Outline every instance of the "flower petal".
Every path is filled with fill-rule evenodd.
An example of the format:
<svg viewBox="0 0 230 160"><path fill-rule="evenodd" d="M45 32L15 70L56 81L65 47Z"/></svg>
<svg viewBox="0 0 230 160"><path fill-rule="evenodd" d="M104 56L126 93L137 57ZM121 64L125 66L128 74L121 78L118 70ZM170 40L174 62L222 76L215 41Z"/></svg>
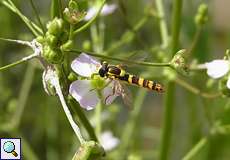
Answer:
<svg viewBox="0 0 230 160"><path fill-rule="evenodd" d="M91 90L91 82L88 80L78 80L76 81L75 81L70 85L69 92L79 103L81 106L81 107L86 109L89 110L93 109L98 104L99 100L97 93L95 90Z"/></svg>
<svg viewBox="0 0 230 160"><path fill-rule="evenodd" d="M91 7L87 12L86 16L84 18L85 21L89 21L91 19L96 15L97 11L97 7Z"/></svg>
<svg viewBox="0 0 230 160"><path fill-rule="evenodd" d="M100 137L100 140L101 144L106 151L108 151L114 149L120 142L121 141L117 138L113 136L112 132L108 131L106 131L102 133Z"/></svg>
<svg viewBox="0 0 230 160"><path fill-rule="evenodd" d="M111 5L105 4L102 9L101 14L103 16L104 16L108 15L112 13L117 9L117 5L115 4L109 4Z"/></svg>
<svg viewBox="0 0 230 160"><path fill-rule="evenodd" d="M230 89L230 76L227 81L227 88Z"/></svg>
<svg viewBox="0 0 230 160"><path fill-rule="evenodd" d="M90 77L93 73L97 73L98 72L98 68L101 66L100 62L95 59L92 57L84 53L81 53L79 57L78 57L74 60L73 61L71 65L71 68L78 74L84 77Z"/></svg>
<svg viewBox="0 0 230 160"><path fill-rule="evenodd" d="M205 65L207 69L207 73L210 77L215 78L213 79L219 78L225 75L229 70L229 62L226 60L213 60L213 61L206 63L205 64Z"/></svg>
<svg viewBox="0 0 230 160"><path fill-rule="evenodd" d="M117 5L115 4L109 4L111 5L105 4L102 9L100 14L101 16L105 16L110 14L114 12L117 8ZM89 21L91 19L96 15L99 8L99 6L94 6L90 8L87 12L86 16L84 18L85 21Z"/></svg>
<svg viewBox="0 0 230 160"><path fill-rule="evenodd" d="M104 99L104 103L107 105L109 105L114 101L117 96L120 96L118 94L114 93L113 89L115 84L115 81L112 81L108 86L103 89L102 94Z"/></svg>

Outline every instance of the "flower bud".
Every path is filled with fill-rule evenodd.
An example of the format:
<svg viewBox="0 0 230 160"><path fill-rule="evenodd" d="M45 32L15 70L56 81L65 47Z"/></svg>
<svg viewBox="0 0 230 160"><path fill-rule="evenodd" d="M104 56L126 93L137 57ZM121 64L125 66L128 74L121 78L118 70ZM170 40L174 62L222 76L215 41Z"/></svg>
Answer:
<svg viewBox="0 0 230 160"><path fill-rule="evenodd" d="M51 34L47 34L49 33L47 31L46 37L46 41L48 44L49 45L52 47L56 47L58 45L58 41L57 37Z"/></svg>
<svg viewBox="0 0 230 160"><path fill-rule="evenodd" d="M178 72L182 74L187 75L188 73L188 67L186 63L186 60L184 55L186 51L185 49L181 49L183 50L179 50L174 56L170 63L171 63L171 67L172 67Z"/></svg>
<svg viewBox="0 0 230 160"><path fill-rule="evenodd" d="M61 52L62 50L63 52L67 50L69 50L73 48L73 41L72 40L68 40L67 42L63 44L60 48L61 48Z"/></svg>
<svg viewBox="0 0 230 160"><path fill-rule="evenodd" d="M64 30L64 21L61 19L56 18L54 19L50 22L47 24L47 28L49 33L55 36L60 36L61 34Z"/></svg>
<svg viewBox="0 0 230 160"><path fill-rule="evenodd" d="M54 49L49 46L45 46L43 49L43 56L49 63L56 64L62 62L64 57L62 52L60 52L62 51L58 49Z"/></svg>
<svg viewBox="0 0 230 160"><path fill-rule="evenodd" d="M45 40L43 36L38 36L36 39L36 41L40 43L40 44L44 44Z"/></svg>
<svg viewBox="0 0 230 160"><path fill-rule="evenodd" d="M225 57L227 57L224 59L229 60L230 60L230 49L227 49L225 53Z"/></svg>
<svg viewBox="0 0 230 160"><path fill-rule="evenodd" d="M230 97L230 90L227 86L228 76L224 76L219 82L219 89L222 93L224 96Z"/></svg>
<svg viewBox="0 0 230 160"><path fill-rule="evenodd" d="M73 159L78 160L95 159L100 159L105 155L105 151L104 150L97 142L93 141L86 141L88 142L83 143L75 154L73 158Z"/></svg>
<svg viewBox="0 0 230 160"><path fill-rule="evenodd" d="M83 20L86 14L86 12L82 12L74 10L70 10L69 8L65 8L64 12L63 12L65 20L71 24L73 24L73 25L78 23Z"/></svg>
<svg viewBox="0 0 230 160"><path fill-rule="evenodd" d="M68 6L71 10L78 10L78 5L76 1L72 0L70 0Z"/></svg>
<svg viewBox="0 0 230 160"><path fill-rule="evenodd" d="M82 45L83 50L89 51L91 48L91 42L89 40L85 40Z"/></svg>
<svg viewBox="0 0 230 160"><path fill-rule="evenodd" d="M68 75L68 80L72 82L78 79L77 75L73 72L69 72L71 73Z"/></svg>
<svg viewBox="0 0 230 160"><path fill-rule="evenodd" d="M205 24L208 20L208 8L206 4L201 4L198 9L197 13L195 17L195 22L197 26L201 26Z"/></svg>

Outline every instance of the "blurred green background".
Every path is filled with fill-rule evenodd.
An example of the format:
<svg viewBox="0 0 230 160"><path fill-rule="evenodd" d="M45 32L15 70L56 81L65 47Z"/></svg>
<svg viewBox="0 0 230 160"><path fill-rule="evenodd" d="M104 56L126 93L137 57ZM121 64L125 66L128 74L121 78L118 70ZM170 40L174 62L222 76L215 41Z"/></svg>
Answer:
<svg viewBox="0 0 230 160"><path fill-rule="evenodd" d="M9 69L0 73L0 137L21 137L23 146L23 159L34 160L39 159L46 160L71 159L79 146L78 142L67 120L59 101L57 97L48 96L44 91L41 78L43 70L37 60L33 60L29 62ZM102 123L102 130L112 130L115 136L120 138L126 130L124 129L129 122L130 118L135 117L135 124L129 141L127 158L133 159L131 155L137 159L149 160L158 159L163 121L164 106L163 101L164 94L157 94L139 87L129 86L135 100L138 95L146 94L144 101L140 109L136 114L132 114L134 110L130 110L125 107L121 100L118 100L111 106L103 108L103 114L108 115ZM174 111L172 138L170 148L169 160L179 160L203 137L209 136L213 127L218 122L225 124L230 124L230 101L226 98L220 97L212 99L205 99L188 91L179 85L176 85L176 103ZM197 44L193 53L189 60L192 63L195 59L198 63L202 63L216 59L222 59L226 50L229 46L230 38L230 12L229 8L230 4L230 0L195 0L193 1L184 1L183 8L182 23L180 37L180 48L189 48L192 44L196 28L194 20L199 4L206 3L209 9L209 19L203 28ZM105 26L105 50L109 49L127 30L136 25L139 20L143 17L146 8L152 8L155 12L156 6L154 0L115 0L107 2L120 4L119 8L111 15L101 18ZM150 58L146 61L159 62L160 46L161 42L159 26L157 17L151 16L141 29L137 31L136 38L132 41L114 50L111 55L119 57L125 52L139 50L144 50L148 53L151 48ZM10 11L5 6L0 5L0 37L15 39L30 40L34 38L20 18ZM230 134L216 134L209 138L207 142L194 158L197 160L230 160ZM0 43L0 67L15 61L26 55L31 54L31 50L23 46L2 41ZM181 78L200 89L209 92L216 92L218 88L218 83L214 83L211 88L208 85L208 77L204 71L192 73L187 77ZM135 66L135 69L129 68L129 72L151 79L155 79L163 84L168 81L162 76L163 68L151 68L140 66ZM38 10L40 16L44 25L49 20L50 8L50 1L42 0L34 1ZM35 19L34 13L30 5L29 0L13 0L17 7L27 16L31 19ZM86 41L91 41L90 28L77 36L75 43L76 48L81 48ZM164 6L168 26L171 26L172 0L164 0ZM83 111L93 124L94 111ZM108 153L113 159L120 160L119 156L115 158L113 154L116 150Z"/></svg>

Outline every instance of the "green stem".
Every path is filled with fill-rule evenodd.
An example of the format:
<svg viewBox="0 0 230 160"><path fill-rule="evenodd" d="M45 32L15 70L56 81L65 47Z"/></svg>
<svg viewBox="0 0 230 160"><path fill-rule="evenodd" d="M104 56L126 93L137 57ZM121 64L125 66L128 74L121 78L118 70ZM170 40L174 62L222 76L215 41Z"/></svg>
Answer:
<svg viewBox="0 0 230 160"><path fill-rule="evenodd" d="M159 23L161 35L162 41L162 47L164 48L168 47L168 43L169 39L167 26L164 11L163 4L162 0L156 0L156 5L158 12L158 14L160 17Z"/></svg>
<svg viewBox="0 0 230 160"><path fill-rule="evenodd" d="M174 100L174 93L175 85L172 81L168 83L167 90L165 97L165 102L164 114L163 129L161 139L160 157L160 160L167 160L168 158L170 146L171 139L172 127L173 114Z"/></svg>
<svg viewBox="0 0 230 160"><path fill-rule="evenodd" d="M45 106L48 106L44 108L45 110L45 114L43 115L45 118L45 125L44 123L46 143L44 147L46 148L46 159L58 159L59 155L58 154L58 148L55 147L60 143L56 140L59 138L59 134L61 129L59 128L59 124L57 123L58 119L58 113L57 106L53 105L53 100L50 99L50 97L47 97L45 101ZM77 144L75 143L74 143L75 145Z"/></svg>
<svg viewBox="0 0 230 160"><path fill-rule="evenodd" d="M33 0L30 0L30 2L34 12L35 12L35 15L40 26L42 30L44 36L45 32L45 29L42 23L36 8L34 4Z"/></svg>
<svg viewBox="0 0 230 160"><path fill-rule="evenodd" d="M130 144L130 139L134 138L133 137L133 133L137 131L134 131L139 118L139 116L145 96L146 96L147 92L144 89L139 91L138 92L136 96L137 97L134 103L133 107L133 111L132 111L129 119L128 120L122 133L123 133L121 137L121 142L122 142L118 152L120 157L124 158L124 157L127 152L127 150Z"/></svg>
<svg viewBox="0 0 230 160"><path fill-rule="evenodd" d="M174 0L173 5L174 5L173 7L172 28L172 41L171 45L172 45L171 53L172 57L174 53L176 53L177 50L179 45L179 36L181 25L181 19L182 13L181 15L182 9L182 4L183 0Z"/></svg>
<svg viewBox="0 0 230 160"><path fill-rule="evenodd" d="M33 81L34 74L35 70L35 68L32 64L28 64L27 68L19 94L17 106L18 106L17 110L14 114L11 121L10 119L9 122L1 125L0 130L4 131L8 131L9 132L14 129L18 129L17 128L20 123L20 121L22 117L23 112L25 108L28 97Z"/></svg>
<svg viewBox="0 0 230 160"><path fill-rule="evenodd" d="M62 10L61 12L61 4L60 0L52 0L51 3L51 10L50 8L51 13L50 11L51 19L54 19L56 17L61 17L62 12L61 14Z"/></svg>
<svg viewBox="0 0 230 160"><path fill-rule="evenodd" d="M93 48L94 52L99 53L103 52L104 38L104 24L102 19L99 19L99 23L98 28L99 28L97 31L97 25L95 24L91 25L90 30L91 32L91 36L93 44ZM97 90L98 95L100 99L101 99L99 104L97 106L95 112L96 122L96 126L95 131L97 136L100 137L102 128L101 115L103 104L103 99L102 95L101 90Z"/></svg>
<svg viewBox="0 0 230 160"><path fill-rule="evenodd" d="M102 55L103 53L101 54L97 54L89 52L87 52L79 50L68 50L64 52L72 52L80 55L81 53L85 53L92 56L101 58L107 60L111 60L115 61L124 62L132 64L147 66L156 67L171 67L171 64L169 63L155 63L147 62L137 61L133 61L126 59L118 58Z"/></svg>
<svg viewBox="0 0 230 160"><path fill-rule="evenodd" d="M162 137L161 141L160 160L167 160L169 155L170 145L172 133L172 126L174 109L175 91L175 83L171 81L167 84L167 90L165 98L165 102L164 121L163 128ZM181 20L182 0L174 0L173 3L172 25L172 32L171 57L173 57L174 52L175 54L179 44L179 37Z"/></svg>
<svg viewBox="0 0 230 160"><path fill-rule="evenodd" d="M193 159L195 155L197 155L198 152L207 145L208 140L207 137L203 137L189 152L181 159L184 160L189 160Z"/></svg>
<svg viewBox="0 0 230 160"><path fill-rule="evenodd" d="M7 137L20 137L21 139L21 144L23 149L22 150L22 154L24 159L33 160L38 160L38 158L33 149L31 148L33 148L24 137L21 133L14 131L13 132L11 131L5 134L7 134Z"/></svg>
<svg viewBox="0 0 230 160"><path fill-rule="evenodd" d="M136 32L139 30L141 29L139 28L142 28L147 21L148 21L149 17L150 16L146 15L144 17L139 20L141 21L138 21L136 25L133 27L133 31Z"/></svg>
<svg viewBox="0 0 230 160"><path fill-rule="evenodd" d="M100 6L96 15L89 21L84 25L73 32L74 35L79 34L77 33L81 32L89 27L96 19L99 15L106 1L107 0L103 0L103 1Z"/></svg>
<svg viewBox="0 0 230 160"><path fill-rule="evenodd" d="M192 56L191 55L196 47L197 44L199 40L199 38L201 34L202 29L203 28L199 27L195 29L197 30L196 31L191 45L186 55L188 56Z"/></svg>
<svg viewBox="0 0 230 160"><path fill-rule="evenodd" d="M26 105L27 100L30 92L31 87L33 83L33 80L35 72L35 66L33 66L30 62L27 67L27 68L24 79L22 85L21 89L20 90L18 101L18 106L20 106L20 107L17 111L15 117L16 118L13 118L16 124L19 124L25 107Z"/></svg>
<svg viewBox="0 0 230 160"><path fill-rule="evenodd" d="M96 119L96 126L95 131L97 136L99 137L101 133L101 127L102 129L101 124L101 115L102 107L102 103L99 103L96 107L95 113Z"/></svg>
<svg viewBox="0 0 230 160"><path fill-rule="evenodd" d="M31 31L35 36L38 36L43 33L42 32L41 28L40 28L34 23L21 13L19 10L14 4L11 0L2 0L4 1L0 1L0 3L2 3L4 5L13 12L17 14L24 22Z"/></svg>
<svg viewBox="0 0 230 160"><path fill-rule="evenodd" d="M69 40L73 40L74 36L73 38L74 35L73 34L74 29L74 25L70 24L69 35Z"/></svg>
<svg viewBox="0 0 230 160"><path fill-rule="evenodd" d="M209 93L203 92L199 89L191 85L185 81L184 81L181 79L177 78L176 77L175 82L183 87L189 91L197 95L199 95L205 98L216 98L222 95L221 94L220 92L214 93Z"/></svg>
<svg viewBox="0 0 230 160"><path fill-rule="evenodd" d="M35 58L37 55L38 54L32 54L32 55L25 57L20 60L5 66L1 67L0 66L0 71L3 71L10 68L20 64L26 62L31 59Z"/></svg>
<svg viewBox="0 0 230 160"><path fill-rule="evenodd" d="M23 150L22 148L23 157L26 159L35 160L39 160L39 159L35 153L32 149L33 147L29 144L27 140L21 136L20 135L22 142L22 146Z"/></svg>
<svg viewBox="0 0 230 160"><path fill-rule="evenodd" d="M106 49L106 53L109 54L113 52L115 50L121 47L126 44L131 43L129 42L133 41L134 37L136 36L136 32L141 29L148 20L149 18L149 16L145 15L145 17L141 18L134 27L124 33L122 37L120 38L121 39L111 45L107 51Z"/></svg>
<svg viewBox="0 0 230 160"><path fill-rule="evenodd" d="M81 123L85 128L87 132L90 137L91 140L98 141L96 135L94 131L94 129L86 117L84 113L77 102L71 98L68 98L68 102L67 102L71 108L77 116L79 119Z"/></svg>
<svg viewBox="0 0 230 160"><path fill-rule="evenodd" d="M81 132L80 128L76 122L75 122L71 113L66 102L67 98L65 97L64 96L62 92L61 86L59 80L58 74L55 71L52 73L56 75L53 75L52 79L50 79L50 80L52 84L55 88L56 92L58 96L64 111L69 122L77 137L80 143L80 144L84 144L85 142L85 140L82 135Z"/></svg>
<svg viewBox="0 0 230 160"><path fill-rule="evenodd" d="M92 41L93 47L93 51L97 53L99 53L103 51L101 50L100 49L99 34L98 35L97 26L94 24L92 24L90 28L90 33Z"/></svg>

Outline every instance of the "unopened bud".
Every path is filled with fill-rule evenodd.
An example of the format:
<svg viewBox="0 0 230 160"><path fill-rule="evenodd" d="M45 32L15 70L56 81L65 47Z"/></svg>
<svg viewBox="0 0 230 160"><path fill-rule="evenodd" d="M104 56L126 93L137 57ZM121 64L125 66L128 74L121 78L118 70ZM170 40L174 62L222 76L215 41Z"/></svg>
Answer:
<svg viewBox="0 0 230 160"><path fill-rule="evenodd" d="M85 40L82 45L83 49L87 51L90 51L91 47L91 42L89 40Z"/></svg>
<svg viewBox="0 0 230 160"><path fill-rule="evenodd" d="M55 36L57 36L61 35L64 30L64 21L61 19L56 18L54 19L50 22L47 24L47 28L49 33Z"/></svg>
<svg viewBox="0 0 230 160"><path fill-rule="evenodd" d="M228 76L224 76L221 80L220 78L219 85L219 89L222 93L224 96L230 97L230 89L228 88L228 84L227 84L229 77Z"/></svg>
<svg viewBox="0 0 230 160"><path fill-rule="evenodd" d="M86 14L86 12L82 12L75 10L70 10L69 8L65 8L64 12L63 12L65 20L69 22L71 24L76 24L83 20Z"/></svg>
<svg viewBox="0 0 230 160"><path fill-rule="evenodd" d="M63 56L64 58L63 54L60 49L56 49L52 48L49 46L45 46L43 49L43 57L50 63L54 64L61 63L63 60Z"/></svg>
<svg viewBox="0 0 230 160"><path fill-rule="evenodd" d="M75 160L79 160L96 159L100 159L105 155L105 151L104 150L97 142L93 141L90 141L83 143L75 154L73 158L71 159Z"/></svg>
<svg viewBox="0 0 230 160"><path fill-rule="evenodd" d="M182 74L187 75L188 73L188 67L186 63L186 60L184 54L187 52L185 51L187 50L183 49L181 50L180 50L176 53L171 61L171 67L172 67L178 72Z"/></svg>
<svg viewBox="0 0 230 160"><path fill-rule="evenodd" d="M198 9L197 13L195 17L195 22L197 26L201 26L205 24L208 20L208 8L206 4L201 4Z"/></svg>

